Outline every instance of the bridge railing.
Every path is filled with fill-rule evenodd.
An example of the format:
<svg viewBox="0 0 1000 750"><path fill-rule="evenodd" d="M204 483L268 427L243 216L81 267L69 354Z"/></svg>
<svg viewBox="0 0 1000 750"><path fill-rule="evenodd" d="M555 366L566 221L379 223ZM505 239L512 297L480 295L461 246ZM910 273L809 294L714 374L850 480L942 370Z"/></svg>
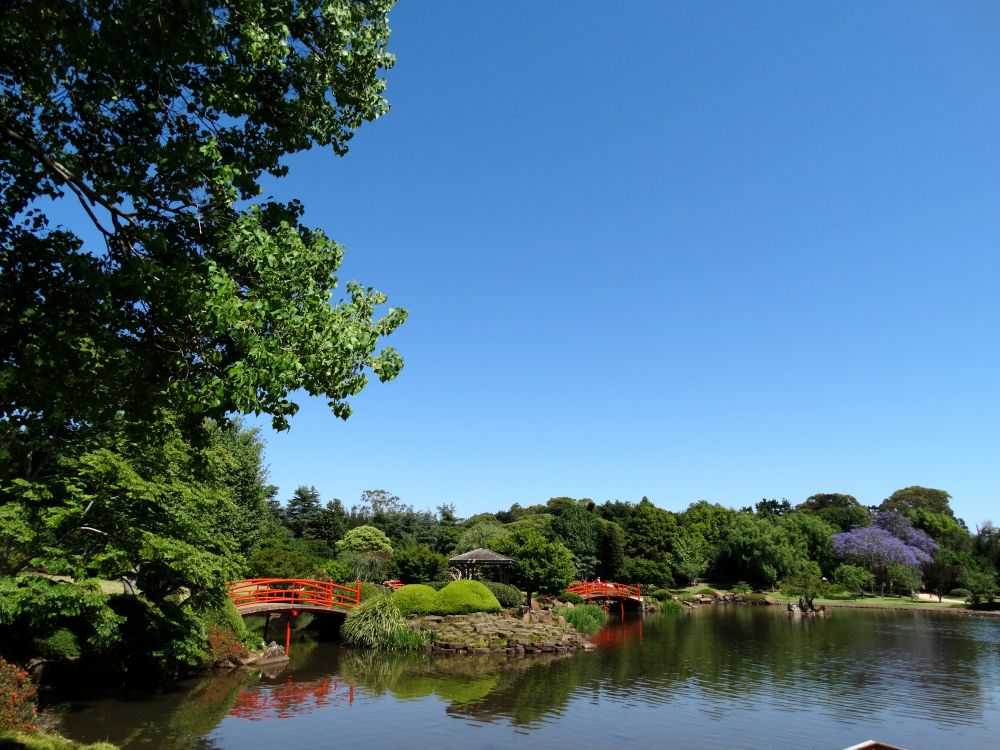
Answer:
<svg viewBox="0 0 1000 750"><path fill-rule="evenodd" d="M629 598L641 598L641 585L611 582L590 581L592 582L574 582L566 589L568 593L577 594L584 598L616 598L620 599Z"/></svg>
<svg viewBox="0 0 1000 750"><path fill-rule="evenodd" d="M326 607L339 607L349 609L356 607L360 601L360 582L348 585L339 584L329 581L302 579L258 578L232 582L229 589L229 596L237 607L261 604L296 604Z"/></svg>

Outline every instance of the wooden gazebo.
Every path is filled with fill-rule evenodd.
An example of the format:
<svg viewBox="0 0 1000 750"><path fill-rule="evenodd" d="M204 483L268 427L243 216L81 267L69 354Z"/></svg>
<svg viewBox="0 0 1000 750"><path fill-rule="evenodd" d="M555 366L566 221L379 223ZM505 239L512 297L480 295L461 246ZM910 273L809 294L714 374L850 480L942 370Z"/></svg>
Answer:
<svg viewBox="0 0 1000 750"><path fill-rule="evenodd" d="M463 578L475 578L477 569L483 566L492 566L500 568L502 582L507 583L509 569L516 561L489 549L479 548L450 558L449 563L461 571Z"/></svg>

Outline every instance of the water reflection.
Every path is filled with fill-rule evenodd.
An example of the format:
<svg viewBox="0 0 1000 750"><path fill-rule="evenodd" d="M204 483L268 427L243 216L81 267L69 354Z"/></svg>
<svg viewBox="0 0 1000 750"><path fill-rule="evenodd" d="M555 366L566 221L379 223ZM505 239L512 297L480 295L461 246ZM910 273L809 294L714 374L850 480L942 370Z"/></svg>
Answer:
<svg viewBox="0 0 1000 750"><path fill-rule="evenodd" d="M168 693L131 702L121 699L76 706L66 720L69 735L90 741L107 737L124 747L267 747L278 735L306 748L328 736L332 725L345 743L353 739L373 749L406 743L410 750L440 747L433 736L444 731L474 746L517 747L515 734L531 733L537 747L577 744L581 747L659 742L667 730L674 741L716 746L768 747L783 743L806 747L842 747L873 735L914 750L931 746L994 747L989 728L1000 720L1000 621L933 617L912 613L837 611L824 618L791 617L775 609L706 607L695 612L646 618L630 616L607 627L595 639L600 649L588 653L532 657L393 655L342 649L335 644L301 644L286 672L273 676L238 672L199 680Z"/></svg>

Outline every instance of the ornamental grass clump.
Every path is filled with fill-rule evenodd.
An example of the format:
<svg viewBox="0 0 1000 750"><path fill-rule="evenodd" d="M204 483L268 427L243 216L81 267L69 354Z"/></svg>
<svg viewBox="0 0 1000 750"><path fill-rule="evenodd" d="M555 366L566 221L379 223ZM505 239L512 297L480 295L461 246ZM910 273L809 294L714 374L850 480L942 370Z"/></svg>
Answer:
<svg viewBox="0 0 1000 750"><path fill-rule="evenodd" d="M594 635L606 622L609 615L600 607L593 604L582 604L571 608L567 607L558 607L553 609L553 613L562 617L577 630L587 635Z"/></svg>
<svg viewBox="0 0 1000 750"><path fill-rule="evenodd" d="M409 629L408 623L391 597L380 596L365 600L347 616L341 628L341 637L345 643L373 648L389 649L393 648L394 640L400 637L401 632Z"/></svg>

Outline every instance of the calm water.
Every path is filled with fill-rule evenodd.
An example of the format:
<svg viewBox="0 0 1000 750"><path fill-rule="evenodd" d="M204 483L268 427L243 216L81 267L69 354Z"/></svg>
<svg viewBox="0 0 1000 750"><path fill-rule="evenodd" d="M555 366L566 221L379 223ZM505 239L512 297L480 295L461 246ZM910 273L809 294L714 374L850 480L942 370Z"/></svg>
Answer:
<svg viewBox="0 0 1000 750"><path fill-rule="evenodd" d="M937 748L1000 748L1000 619L840 609L822 619L791 618L779 608L704 607L678 616L655 616L617 621L598 634L599 650L558 658L532 658L389 656L342 649L336 644L294 643L292 664L279 674L233 673L186 683L164 694L65 705L64 733L81 740L108 739L127 748L205 748L287 750L342 747L432 749L701 747L706 748L842 748L871 737L914 750Z"/></svg>

